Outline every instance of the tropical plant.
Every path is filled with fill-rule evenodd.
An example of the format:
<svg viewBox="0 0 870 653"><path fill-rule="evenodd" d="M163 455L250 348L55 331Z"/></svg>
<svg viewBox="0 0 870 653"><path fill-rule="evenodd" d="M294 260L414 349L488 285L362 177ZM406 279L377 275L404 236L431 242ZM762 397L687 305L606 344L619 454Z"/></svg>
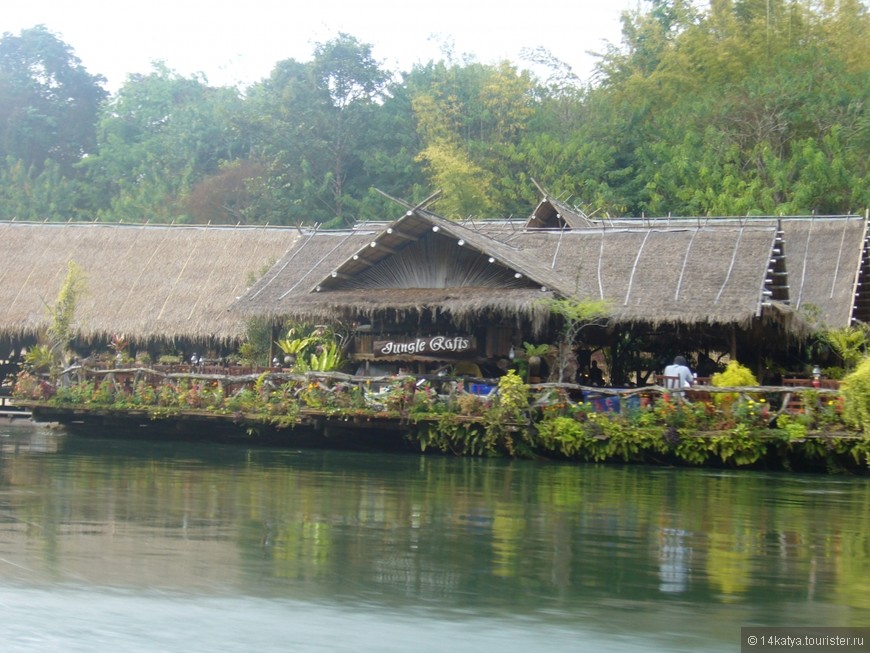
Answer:
<svg viewBox="0 0 870 653"><path fill-rule="evenodd" d="M74 323L75 313L78 301L84 290L85 280L84 271L73 261L69 261L67 274L60 290L54 306L50 308L50 322L47 332L47 345L51 354L53 365L60 365L68 354L68 350L74 334Z"/></svg>
<svg viewBox="0 0 870 653"><path fill-rule="evenodd" d="M870 357L865 357L853 372L844 378L841 387L841 391L843 399L843 420L848 424L860 430L866 434L870 434Z"/></svg>
<svg viewBox="0 0 870 653"><path fill-rule="evenodd" d="M523 345L525 353L528 358L545 356L553 351L553 346L547 343L539 344L534 344L524 341Z"/></svg>
<svg viewBox="0 0 870 653"><path fill-rule="evenodd" d="M509 370L506 374L499 379L496 405L503 419L515 423L522 422L527 420L526 412L529 406L529 391L527 387L513 370Z"/></svg>
<svg viewBox="0 0 870 653"><path fill-rule="evenodd" d="M523 345L526 356L524 372L524 376L528 381L533 377L541 377L541 362L547 356L555 352L556 348L547 343L535 344L524 342Z"/></svg>
<svg viewBox="0 0 870 653"><path fill-rule="evenodd" d="M316 350L310 355L309 364L311 371L325 372L337 370L341 368L344 362L340 345L334 341L327 341L318 344Z"/></svg>
<svg viewBox="0 0 870 653"><path fill-rule="evenodd" d="M293 365L294 372L300 373L311 371L332 371L340 368L343 364L343 348L345 340L345 336L332 327L306 324L295 324L288 329L286 337L274 343L291 359L286 362Z"/></svg>
<svg viewBox="0 0 870 653"><path fill-rule="evenodd" d="M48 372L52 366L53 360L50 348L46 345L35 345L28 350L24 356L24 364L25 368L35 373Z"/></svg>
<svg viewBox="0 0 870 653"><path fill-rule="evenodd" d="M285 355L293 357L294 361L297 357L302 357L318 344L319 340L319 336L314 333L314 328L306 325L297 325L289 328L286 337L275 342Z"/></svg>
<svg viewBox="0 0 870 653"><path fill-rule="evenodd" d="M868 336L868 327L864 325L854 325L821 333L822 340L828 344L842 361L846 372L851 372L861 360L867 348Z"/></svg>

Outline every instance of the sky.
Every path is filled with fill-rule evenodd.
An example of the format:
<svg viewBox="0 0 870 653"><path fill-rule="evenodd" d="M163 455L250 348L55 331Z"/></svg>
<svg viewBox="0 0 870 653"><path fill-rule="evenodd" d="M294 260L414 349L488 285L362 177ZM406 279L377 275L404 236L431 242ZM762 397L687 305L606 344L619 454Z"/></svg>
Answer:
<svg viewBox="0 0 870 653"><path fill-rule="evenodd" d="M468 54L481 63L493 63L507 59L520 65L523 48L547 48L555 57L569 64L583 81L590 79L596 59L589 52L604 52L608 42L617 46L621 37L620 15L625 9L636 9L641 0L439 0L424 3L417 0L310 0L303 2L272 0L151 0L139 3L98 0L29 0L5 3L0 16L0 33L19 34L21 30L42 24L68 44L90 73L107 77L106 89L116 92L129 74L150 72L152 61L163 60L169 68L186 77L202 72L212 86L245 86L268 77L276 63L289 58L310 62L316 42L327 42L343 31L372 46L375 59L388 71L409 70L414 64L442 58L444 43L452 44L452 51L460 58Z"/></svg>

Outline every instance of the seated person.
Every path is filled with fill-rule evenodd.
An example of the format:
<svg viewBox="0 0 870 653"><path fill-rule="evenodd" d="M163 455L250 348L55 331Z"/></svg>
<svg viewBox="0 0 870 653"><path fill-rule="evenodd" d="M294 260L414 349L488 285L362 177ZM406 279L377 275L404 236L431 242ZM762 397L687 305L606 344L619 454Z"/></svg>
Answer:
<svg viewBox="0 0 870 653"><path fill-rule="evenodd" d="M664 379L665 388L687 388L691 386L694 380L692 372L688 366L687 360L682 356L677 355L674 359L674 363L664 368L664 377L673 377Z"/></svg>
<svg viewBox="0 0 870 653"><path fill-rule="evenodd" d="M597 361L593 360L591 363L591 366L589 370L589 384L593 386L604 386L603 372L599 367Z"/></svg>

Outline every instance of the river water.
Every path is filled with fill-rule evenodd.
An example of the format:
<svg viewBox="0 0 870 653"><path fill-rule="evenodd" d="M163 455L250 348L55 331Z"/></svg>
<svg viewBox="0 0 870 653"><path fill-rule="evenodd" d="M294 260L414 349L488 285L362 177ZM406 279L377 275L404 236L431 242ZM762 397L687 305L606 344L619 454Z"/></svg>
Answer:
<svg viewBox="0 0 870 653"><path fill-rule="evenodd" d="M313 652L733 651L739 650L741 626L870 626L870 480L859 477L466 459L448 457L287 449L75 437L41 427L7 426L0 428L0 646L7 652L301 651Z"/></svg>

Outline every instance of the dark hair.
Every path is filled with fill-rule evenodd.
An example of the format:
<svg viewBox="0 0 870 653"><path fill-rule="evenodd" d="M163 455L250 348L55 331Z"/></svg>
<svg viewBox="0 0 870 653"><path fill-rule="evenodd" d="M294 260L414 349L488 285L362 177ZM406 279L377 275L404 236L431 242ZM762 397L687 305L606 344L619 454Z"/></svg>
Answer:
<svg viewBox="0 0 870 653"><path fill-rule="evenodd" d="M674 364L677 365L688 366L687 359L682 356L679 355L674 358Z"/></svg>

